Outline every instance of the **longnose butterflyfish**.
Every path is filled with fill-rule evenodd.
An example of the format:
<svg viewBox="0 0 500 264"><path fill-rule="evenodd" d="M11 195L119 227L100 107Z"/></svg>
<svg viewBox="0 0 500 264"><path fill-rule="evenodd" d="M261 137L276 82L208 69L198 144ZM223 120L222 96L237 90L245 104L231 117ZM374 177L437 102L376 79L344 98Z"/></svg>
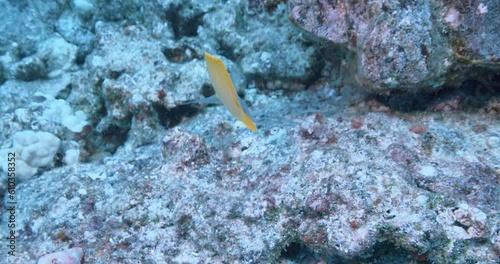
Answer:
<svg viewBox="0 0 500 264"><path fill-rule="evenodd" d="M206 52L204 54L210 79L216 93L215 95L236 119L240 120L247 128L255 132L257 131L257 127L244 109L245 109L245 103L241 101L236 92L230 76L222 60Z"/></svg>

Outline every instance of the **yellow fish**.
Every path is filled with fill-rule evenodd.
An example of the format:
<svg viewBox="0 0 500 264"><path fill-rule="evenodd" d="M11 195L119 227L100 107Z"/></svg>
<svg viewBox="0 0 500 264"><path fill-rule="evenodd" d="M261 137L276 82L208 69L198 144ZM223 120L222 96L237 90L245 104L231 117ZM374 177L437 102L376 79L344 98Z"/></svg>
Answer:
<svg viewBox="0 0 500 264"><path fill-rule="evenodd" d="M218 98L234 117L244 123L246 127L255 132L257 131L257 127L243 108L244 104L238 96L235 90L233 83L227 70L223 62L220 58L214 56L206 52L205 51L204 55L208 70L211 81L215 91Z"/></svg>

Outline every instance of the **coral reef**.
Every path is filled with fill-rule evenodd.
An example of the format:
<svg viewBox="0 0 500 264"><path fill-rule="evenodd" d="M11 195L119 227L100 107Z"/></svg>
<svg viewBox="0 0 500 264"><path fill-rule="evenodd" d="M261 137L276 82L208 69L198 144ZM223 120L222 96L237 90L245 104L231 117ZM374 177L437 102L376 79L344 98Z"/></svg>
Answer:
<svg viewBox="0 0 500 264"><path fill-rule="evenodd" d="M0 33L0 159L0 199L8 207L15 197L16 207L2 212L0 226L2 237L16 233L16 255L0 258L0 263L68 262L85 263L496 263L500 254L500 133L499 75L491 70L498 67L498 42L493 29L498 28L498 3L484 0L466 6L455 1L416 1L182 0L124 1L78 0L34 1L21 0L2 2ZM233 118L223 106L192 104L214 94L203 58L204 51L220 57L226 65L236 89L258 129L255 134ZM8 152L18 154L16 185L7 174L14 163L7 161Z"/></svg>
<svg viewBox="0 0 500 264"><path fill-rule="evenodd" d="M266 107L271 103L266 96L256 95L254 99L262 116L255 118L262 131L256 134L227 122L228 113L222 107L210 108L196 118L168 131L163 142L134 149L131 153L123 148L100 165L94 163L53 169L20 186L18 193L20 209L46 204L44 211L25 210L20 213L20 232L32 241L28 251L20 252L19 263L30 259L28 252L49 252L57 250L56 233L65 232L68 245L78 245L84 249L90 263L103 263L119 259L141 261L137 256L147 256L145 260L157 262L167 258L174 262L276 262L294 245L302 245L316 252L291 257L306 258L325 261L346 258L361 262L384 258L380 248L400 248L411 258L440 262L473 260L481 262L491 262L498 257L495 247L499 190L498 151L500 141L488 140L496 135L498 128L495 116L472 113L455 116L432 112L412 117L390 112L367 112L368 104L342 110L334 97L330 99L331 107L310 112L306 107L324 101L311 92L300 92L301 100L281 97L271 100L283 106L278 109ZM411 131L415 124L426 124L427 132L415 133ZM493 127L484 131L474 132L475 125L486 123ZM468 254L464 248L474 248L474 256ZM354 126L350 120L364 120ZM65 194L46 197L45 193Z"/></svg>

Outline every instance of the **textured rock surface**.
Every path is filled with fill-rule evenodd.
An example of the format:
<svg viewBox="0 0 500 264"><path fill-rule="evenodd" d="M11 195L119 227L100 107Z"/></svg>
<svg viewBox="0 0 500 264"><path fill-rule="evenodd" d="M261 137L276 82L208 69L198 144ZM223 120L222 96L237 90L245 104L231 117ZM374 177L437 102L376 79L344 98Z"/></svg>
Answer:
<svg viewBox="0 0 500 264"><path fill-rule="evenodd" d="M287 20L285 6L281 5L274 11L272 16L265 13L258 13L243 5L236 12L224 11L206 17L204 25L199 31L201 37L210 37L216 41L214 46L220 48L228 58L239 60L244 74L252 81L256 82L260 88L292 90L298 90L302 89L316 78L323 64L314 48L302 43L298 34ZM280 85L273 84L275 80L281 81Z"/></svg>
<svg viewBox="0 0 500 264"><path fill-rule="evenodd" d="M261 129L256 134L232 123L226 110L221 107L209 108L195 119L167 132L163 141L128 152L124 148L101 163L83 164L52 170L18 187L19 229L21 247L18 258L9 263L24 263L47 252L57 251L62 243L69 246L76 245L83 248L89 263L109 263L117 260L158 262L166 258L175 263L220 262L272 263L285 258L338 261L345 257L354 258L357 262L412 257L441 263L471 261L490 263L498 258L498 227L500 139L497 117L480 109L479 113L459 113L439 112L409 116L391 112L373 100L345 109L335 97L328 99L331 108L310 111L307 107L326 100L306 91L292 98L280 97L271 100L263 95L252 95L257 105L253 110L261 113L255 120ZM301 245L318 252L314 254L304 250L290 256L283 253ZM398 247L400 253L392 256L380 252ZM376 108L386 112L366 112Z"/></svg>
<svg viewBox="0 0 500 264"><path fill-rule="evenodd" d="M323 52L332 53L342 46L350 51L343 56L356 58L346 66L345 72L354 75L347 78L364 88L374 92L382 92L388 90L409 90L438 89L445 83L455 84L466 79L470 74L475 75L477 67L496 72L500 67L498 59L500 55L500 31L500 4L496 1L478 1L472 2L436 0L406 1L393 0L383 1L330 1L324 0L314 1L291 0L289 18L300 28L323 41L335 44L333 48L327 49Z"/></svg>
<svg viewBox="0 0 500 264"><path fill-rule="evenodd" d="M1 1L0 15L3 19L0 25L0 49L0 54L2 54L8 50L13 42L19 43L20 48L17 55L21 57L32 54L36 51L36 44L47 38L50 33L49 26L45 23L50 21L61 12L55 1L27 1L22 0L20 1ZM43 7L38 10L44 13L34 12L39 7ZM52 13L52 18L48 15ZM49 13L51 8L53 12Z"/></svg>
<svg viewBox="0 0 500 264"><path fill-rule="evenodd" d="M31 263L51 252L67 257L64 250L82 248L86 263L320 263L403 263L417 260L438 263L491 263L500 255L499 211L500 100L496 96L497 75L489 74L463 84L462 90L427 94L404 94L399 97L364 98L356 86L338 85L340 75L352 72L357 44L366 42L350 38L332 53L327 44L318 50L287 21L285 1L219 1L201 0L116 1L58 0L44 5L38 1L4 1L13 14L44 18L44 31L36 24L4 23L16 28L11 32L26 32L26 37L15 36L15 43L0 38L1 85L0 148L9 148L18 130L48 131L62 142L49 162L55 167L43 168L31 179L16 185L17 213L17 258L0 258L0 263ZM221 56L259 129L253 134L220 106L198 108L180 103L210 95L211 89L202 56L203 50ZM427 60L441 52L457 61L452 48L438 48L444 39L418 35L433 30L433 11L442 10L424 1L400 1L403 7L385 0L396 16L369 25L401 28L389 44L420 42L429 43ZM385 67L366 70L368 85L376 84L376 75L396 69L403 75L415 70L412 86L432 71L438 76L459 64L422 66L424 48L405 53L396 49ZM456 11L444 12L443 29L463 27ZM367 48L364 63L376 61L379 51ZM1 181L0 192L1 202L8 202L6 182ZM3 211L0 234L7 234L7 214ZM10 73L16 64L24 67L19 79ZM381 40L386 31L372 33L371 44ZM66 48L63 54L51 51L57 42ZM364 10L354 8L350 15L362 17ZM415 27L404 18L418 17ZM481 14L493 9L486 1ZM31 26L41 32L33 39ZM70 117L64 121L60 112Z"/></svg>

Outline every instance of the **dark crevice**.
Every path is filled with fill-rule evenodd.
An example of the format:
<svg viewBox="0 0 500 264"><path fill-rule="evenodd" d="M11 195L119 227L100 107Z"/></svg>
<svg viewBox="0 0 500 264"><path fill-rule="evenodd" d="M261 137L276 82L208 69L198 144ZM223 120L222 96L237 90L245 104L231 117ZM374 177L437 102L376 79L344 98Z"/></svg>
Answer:
<svg viewBox="0 0 500 264"><path fill-rule="evenodd" d="M124 73L125 73L125 69L115 70L109 69L106 73L109 78L116 80Z"/></svg>
<svg viewBox="0 0 500 264"><path fill-rule="evenodd" d="M431 263L428 258L429 252L417 252L409 251L395 245L388 241L377 242L369 251L350 258L348 258L331 253L331 254L312 249L306 244L302 242L296 241L290 243L284 248L282 250L279 258L281 262L286 261L297 263L343 263L348 264L371 263L403 263L411 260L415 263L423 263L421 264Z"/></svg>
<svg viewBox="0 0 500 264"><path fill-rule="evenodd" d="M359 258L353 259L345 263L360 263L361 259L365 263L402 263L403 260L411 259L417 262L413 263L420 263L424 264L427 263L431 263L427 259L427 253L410 252L402 248L395 246L393 243L386 241L374 244L373 251L370 255L372 255L365 259Z"/></svg>
<svg viewBox="0 0 500 264"><path fill-rule="evenodd" d="M202 86L201 93L204 97L209 97L213 95L215 95L215 91L212 86L208 84L205 84Z"/></svg>
<svg viewBox="0 0 500 264"><path fill-rule="evenodd" d="M58 151L55 156L54 159L54 167L60 167L64 166L63 160L64 158L64 153L61 152L63 151Z"/></svg>
<svg viewBox="0 0 500 264"><path fill-rule="evenodd" d="M182 46L174 48L167 47L163 47L161 51L167 59L168 61L178 63L184 63L193 60L193 59L198 57L196 50L186 45L182 45Z"/></svg>
<svg viewBox="0 0 500 264"><path fill-rule="evenodd" d="M66 100L72 92L73 86L70 82L70 84L66 85L64 89L60 90L55 97L57 99L61 99Z"/></svg>
<svg viewBox="0 0 500 264"><path fill-rule="evenodd" d="M104 79L100 78L95 82L92 92L94 94L98 97L98 102L96 103L92 103L89 101L85 101L85 103L94 105L95 113L95 114L89 116L89 120L91 124L92 127L96 127L101 120L107 116L106 100L102 95L101 97L101 92L103 88L102 86L104 81Z"/></svg>
<svg viewBox="0 0 500 264"><path fill-rule="evenodd" d="M177 5L171 4L168 8L164 13L163 19L168 21L172 23L172 25L175 39L180 39L183 37L192 37L197 35L198 26L202 24L203 13L197 13L193 10L189 10L190 8L189 6L185 8L181 5Z"/></svg>
<svg viewBox="0 0 500 264"><path fill-rule="evenodd" d="M115 124L111 124L104 131L100 132L93 130L88 132L87 139L84 141L83 150L80 157L80 161L87 162L97 157L102 156L99 154L114 154L118 148L124 144L128 138L128 133L130 129L130 125L122 127Z"/></svg>
<svg viewBox="0 0 500 264"><path fill-rule="evenodd" d="M294 260L298 259L304 250L304 245L298 242L293 242L289 244L281 251L280 256L282 258L289 260Z"/></svg>
<svg viewBox="0 0 500 264"><path fill-rule="evenodd" d="M164 106L159 104L154 104L153 107L156 112L157 112L160 125L161 125L167 128L171 128L179 124L183 119L187 117L191 117L198 112L198 108L192 105L180 105L170 109L168 109Z"/></svg>
<svg viewBox="0 0 500 264"><path fill-rule="evenodd" d="M316 253L308 247L302 242L295 241L290 243L284 248L281 250L280 255L281 262L302 263L321 263L322 260L326 260L326 256L322 256L318 253ZM338 262L339 264L343 262ZM334 262L332 263L338 263Z"/></svg>
<svg viewBox="0 0 500 264"><path fill-rule="evenodd" d="M409 93L405 91L396 91L392 92L388 95L373 95L368 99L373 98L394 110L402 112L425 111L432 111L436 112L454 110L459 110L472 111L486 106L491 98L500 96L500 75L490 73L485 75L463 81L459 88L451 87L444 87L438 91L432 92L427 92Z"/></svg>
<svg viewBox="0 0 500 264"><path fill-rule="evenodd" d="M117 149L120 146L124 144L128 137L128 132L130 129L130 127L120 127L116 125L110 125L108 128L101 133L104 142L107 143L104 147L105 147L105 150L113 154Z"/></svg>
<svg viewBox="0 0 500 264"><path fill-rule="evenodd" d="M77 55L75 61L77 65L82 66L85 62L86 58L88 54L88 52L84 52L80 50L77 53Z"/></svg>
<svg viewBox="0 0 500 264"><path fill-rule="evenodd" d="M227 58L232 61L238 61L239 59L234 52L235 48L227 44L226 41L222 39L218 39L218 41L217 41L220 47L220 51L219 49L220 55L221 55ZM223 38L223 36L218 36L221 38Z"/></svg>

